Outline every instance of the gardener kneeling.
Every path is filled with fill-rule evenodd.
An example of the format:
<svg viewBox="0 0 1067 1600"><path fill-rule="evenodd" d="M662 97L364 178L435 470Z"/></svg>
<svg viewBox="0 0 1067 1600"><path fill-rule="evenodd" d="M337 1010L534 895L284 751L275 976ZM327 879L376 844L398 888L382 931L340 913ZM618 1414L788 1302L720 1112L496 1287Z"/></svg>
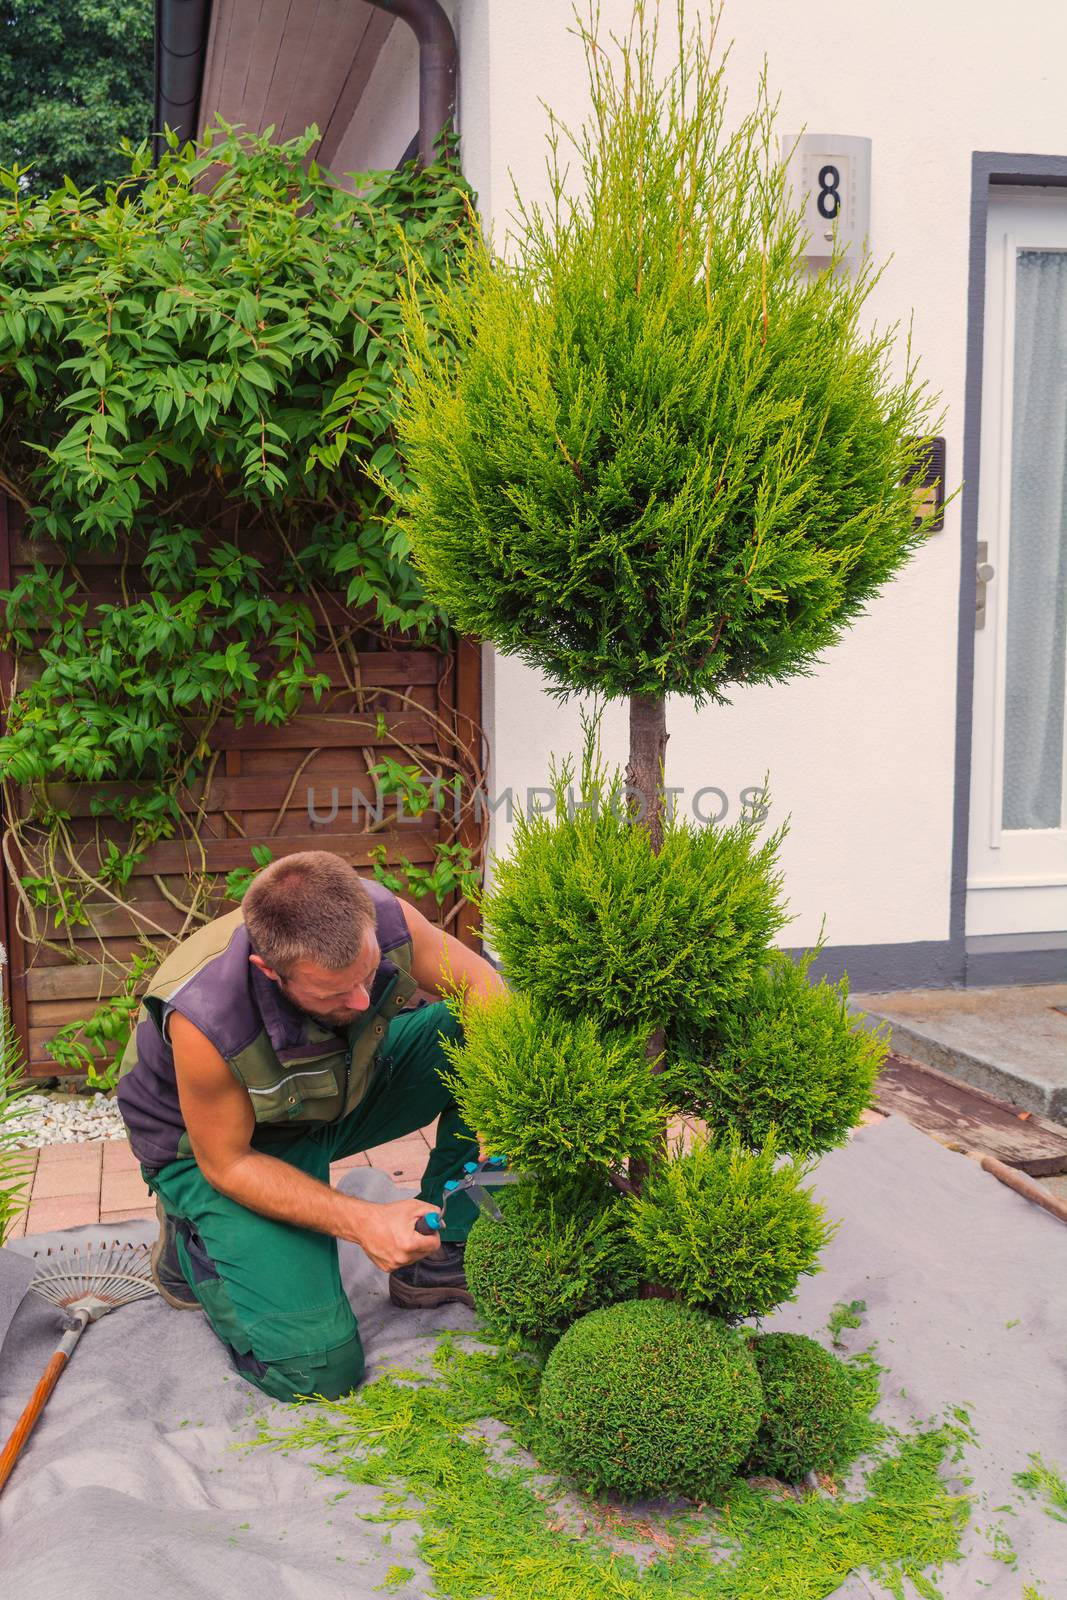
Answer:
<svg viewBox="0 0 1067 1600"><path fill-rule="evenodd" d="M440 1037L460 1038L462 1028L442 1001L407 1010L417 990L464 986L476 998L505 988L494 969L375 881L361 879L339 856L314 850L283 857L257 874L239 910L215 919L177 946L156 972L121 1067L118 1098L133 1150L156 1200L162 1233L153 1251L153 1273L161 1295L176 1309L203 1309L243 1377L278 1399L314 1392L335 1399L360 1383L365 1367L357 1321L341 1286L335 1239L352 1240L389 1276L392 1303L416 1309L470 1299L464 1276L463 1242L476 1214L468 1198L456 1196L440 1234L415 1232L419 1217L441 1208L444 1183L460 1177L477 1147L439 1073L445 1062ZM437 1135L416 1200L375 1204L330 1188L329 1163L412 1133L440 1115Z"/></svg>

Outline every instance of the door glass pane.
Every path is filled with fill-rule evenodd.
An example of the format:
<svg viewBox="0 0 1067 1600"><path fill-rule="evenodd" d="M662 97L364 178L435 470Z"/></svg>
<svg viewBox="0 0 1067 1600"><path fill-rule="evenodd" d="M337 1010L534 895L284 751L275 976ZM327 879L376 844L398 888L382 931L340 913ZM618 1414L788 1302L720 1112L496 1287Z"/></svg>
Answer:
<svg viewBox="0 0 1067 1600"><path fill-rule="evenodd" d="M1063 775L1065 648L1067 644L1067 252L1021 249L1017 256L1010 536L1004 743L1003 827L1012 830L1057 828L1061 822Z"/></svg>

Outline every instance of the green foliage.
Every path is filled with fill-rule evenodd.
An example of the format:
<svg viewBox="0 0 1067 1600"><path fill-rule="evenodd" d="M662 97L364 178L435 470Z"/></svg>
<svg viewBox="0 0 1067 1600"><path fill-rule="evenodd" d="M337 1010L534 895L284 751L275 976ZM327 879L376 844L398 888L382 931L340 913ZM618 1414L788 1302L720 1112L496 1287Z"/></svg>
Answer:
<svg viewBox="0 0 1067 1600"><path fill-rule="evenodd" d="M845 1365L815 1341L799 1334L773 1333L754 1338L751 1347L763 1389L763 1404L758 1433L749 1453L746 1471L797 1483L811 1472L830 1474L847 1464L847 1448L853 1432L854 1388Z"/></svg>
<svg viewBox="0 0 1067 1600"><path fill-rule="evenodd" d="M58 609L51 610L58 579L39 563L5 597L7 635L23 653L32 651L31 629L48 621L51 632L40 652L44 670L14 699L0 746L0 764L13 781L24 784L57 776L91 782L119 778L170 778L183 753L207 753L188 727L186 718L232 716L237 727L247 720L270 725L282 724L298 710L309 690L318 702L329 678L314 671L315 622L303 601L269 596L262 561L225 540L206 548L194 530L179 528L150 533L146 564L149 580L160 583L150 596L123 606L101 604L96 620L88 621L86 603L74 601L75 584L67 586Z"/></svg>
<svg viewBox="0 0 1067 1600"><path fill-rule="evenodd" d="M809 1494L799 1501L738 1482L731 1486L722 1513L705 1509L675 1515L642 1505L635 1514L580 1502L572 1518L560 1504L561 1487L498 1447L500 1422L521 1442L527 1438L536 1397L537 1371L500 1350L469 1352L447 1337L434 1356L433 1372L389 1372L342 1399L259 1416L253 1445L286 1452L311 1451L310 1468L347 1496L350 1484L380 1487L380 1504L357 1511L370 1536L384 1524L386 1549L394 1524L416 1519L416 1550L427 1571L421 1586L446 1600L634 1600L828 1600L854 1572L900 1597L907 1582L930 1600L941 1593L932 1580L944 1564L957 1561L971 1506L967 1494L950 1490L942 1471L945 1462L959 1459L961 1434L954 1426L926 1427L877 1446L856 1497ZM611 1547L599 1531L605 1523L636 1552Z"/></svg>
<svg viewBox="0 0 1067 1600"><path fill-rule="evenodd" d="M1042 1509L1051 1519L1067 1523L1067 1484L1061 1471L1044 1461L1040 1454L1033 1453L1028 1457L1030 1465L1026 1470L1014 1475L1013 1482L1031 1497L1044 1501Z"/></svg>
<svg viewBox="0 0 1067 1600"><path fill-rule="evenodd" d="M775 1140L770 1137L759 1152L748 1151L734 1136L717 1141L697 1140L689 1151L653 1168L630 1213L630 1225L644 1273L692 1305L731 1321L761 1316L794 1296L799 1275L817 1272L817 1257L833 1233L822 1208L801 1185L808 1169L794 1162L778 1162Z"/></svg>
<svg viewBox="0 0 1067 1600"><path fill-rule="evenodd" d="M68 177L77 189L118 180L127 168L118 148L122 138L140 141L151 132L153 111L153 6L148 0L5 0L0 8L4 44L0 56L0 165L24 167L23 190L35 195L62 187Z"/></svg>
<svg viewBox="0 0 1067 1600"><path fill-rule="evenodd" d="M667 1111L665 1099L670 1077L650 1075L642 1034L632 1031L601 1034L590 1018L573 1020L540 1008L525 995L515 994L465 1008L463 1042L441 1039L452 1070L445 1076L468 1126L477 1131L488 1150L506 1154L512 1167L565 1181L623 1165L629 1156L649 1156L656 1147Z"/></svg>
<svg viewBox="0 0 1067 1600"><path fill-rule="evenodd" d="M810 277L801 263L801 220L787 193L773 108L763 82L754 111L726 115L722 62L709 32L686 24L677 60L656 60L655 5L637 0L630 34L607 41L578 19L588 62L592 116L574 135L552 118L547 207L518 203L512 250L475 247L458 282L406 307L411 364L398 426L411 477L399 492L402 521L427 587L459 626L544 670L556 690L722 699L728 683L779 681L810 667L922 542L906 477L936 426L909 356L903 378L893 377L894 332L866 334L861 315L878 276L870 264Z"/></svg>
<svg viewBox="0 0 1067 1600"><path fill-rule="evenodd" d="M195 868L200 817L187 803L215 762L219 719L278 726L313 699L332 709L330 679L314 662L324 594L353 607L352 626L331 632L343 669L354 629L444 642L446 625L409 564L404 536L388 524L385 489L403 477L393 430L396 370L403 358L398 284L414 261L428 280L448 275L475 226L471 198L450 153L438 166L359 176L354 194L306 159L317 131L275 146L268 134L246 138L220 122L200 149L171 140L155 165L146 145L126 146L122 176L101 195L70 186L31 195L18 171L0 174L0 482L24 504L28 538L54 540L63 564L50 549L0 600L0 642L12 648L21 669L0 739L0 776L32 792L32 811L8 808L25 864L23 910L51 914L62 931L91 924L91 901L124 899L131 873L152 843L190 834L185 932L224 886ZM115 785L92 799L96 830L90 848L44 787L53 779ZM107 554L120 572L120 599L92 606L76 563L87 549ZM470 883L474 862L452 848L425 870L430 890ZM69 1057L114 1021L113 1007L59 1041ZM250 877L238 868L224 887L236 902Z"/></svg>
<svg viewBox="0 0 1067 1600"><path fill-rule="evenodd" d="M318 698L329 681L313 670L314 619L304 597L315 584L345 589L348 604L374 609L381 624L432 636L441 624L408 564L403 537L383 523L383 493L367 473L391 483L402 475L392 438L396 366L401 358L397 277L414 251L430 276L445 274L470 232L467 191L447 166L372 176L358 198L303 161L314 132L279 146L219 128L203 151L170 149L155 168L143 148L129 152L129 177L103 199L61 191L29 203L9 175L0 204L0 467L26 499L30 534L48 534L69 552L141 538L148 595L89 616L74 581L38 565L7 597L6 629L17 649L30 650L32 629L45 627L44 675L16 697L0 758L18 783L55 774L91 779L163 774L188 744L187 717L225 715L271 724L286 721L309 691ZM240 540L205 532L220 514L246 530ZM266 541L278 552L272 569L256 553Z"/></svg>
<svg viewBox="0 0 1067 1600"><path fill-rule="evenodd" d="M387 1571L382 1583L375 1586L375 1592L382 1591L397 1590L405 1587L415 1575L413 1568L393 1564Z"/></svg>
<svg viewBox="0 0 1067 1600"><path fill-rule="evenodd" d="M545 1365L539 1400L538 1452L550 1467L573 1477L585 1492L611 1491L626 1499L682 1494L701 1501L716 1500L735 1473L754 1437L760 1414L761 1391L753 1360L741 1336L699 1312L673 1301L635 1300L590 1313L565 1332Z"/></svg>
<svg viewBox="0 0 1067 1600"><path fill-rule="evenodd" d="M238 867L231 870L226 876L225 885L226 898L238 904L242 901L258 871L269 864L273 859L273 851L266 845L253 845L250 850L254 865L250 867Z"/></svg>
<svg viewBox="0 0 1067 1600"><path fill-rule="evenodd" d="M402 853L392 866L388 865L389 853L384 845L372 848L371 859L375 878L396 893L416 899L432 895L439 909L450 894L458 892L470 900L476 894L481 879L470 848L459 842L436 844L433 863L428 866L412 862Z"/></svg>
<svg viewBox="0 0 1067 1600"><path fill-rule="evenodd" d="M4 1242L14 1222L29 1203L29 1180L31 1173L31 1158L16 1145L19 1133L12 1121L20 1114L20 1102L32 1087L24 1079L24 1054L7 1003L0 998L0 1248Z"/></svg>
<svg viewBox="0 0 1067 1600"><path fill-rule="evenodd" d="M59 1029L47 1045L48 1052L59 1067L68 1071L85 1072L88 1087L106 1092L117 1084L120 1061L136 1023L142 985L159 964L158 952L149 951L134 957L124 976L120 992L102 1002L87 1020L69 1024Z"/></svg>
<svg viewBox="0 0 1067 1600"><path fill-rule="evenodd" d="M735 1131L746 1145L758 1149L775 1129L779 1147L799 1156L818 1154L844 1142L870 1100L874 1082L888 1047L882 1036L867 1030L848 1011L848 976L836 983L811 981L807 975L816 951L810 951L797 965L784 953L771 953L765 965L756 971L750 990L721 1013L708 1060L694 1068L688 1085L691 1103L714 1130Z"/></svg>
<svg viewBox="0 0 1067 1600"><path fill-rule="evenodd" d="M827 1322L827 1330L830 1334L831 1342L835 1348L842 1348L844 1341L839 1337L845 1329L855 1329L861 1327L862 1315L868 1309L865 1301L856 1299L850 1302L837 1302L832 1309Z"/></svg>
<svg viewBox="0 0 1067 1600"><path fill-rule="evenodd" d="M654 854L647 830L630 825L620 786L586 760L577 801L570 788L571 768L565 764L555 781L555 815L517 817L510 856L496 863L493 884L481 900L486 933L511 981L541 1007L554 1007L570 1017L593 1017L605 1028L665 1025L669 1050L676 1040L711 1030L722 1008L743 1002L771 939L786 920L776 898L781 884L775 865L780 833L759 844L756 825L743 819L729 828L693 827L683 819L665 819L661 852Z"/></svg>
<svg viewBox="0 0 1067 1600"><path fill-rule="evenodd" d="M0 755L5 770L20 784L55 774L92 780L166 774L189 743L187 717L227 715L272 724L286 721L309 690L318 700L329 681L313 671L314 620L304 598L314 584L345 588L349 604L374 607L381 624L431 635L440 623L407 563L403 539L383 525L382 494L367 469L392 482L402 473L392 440L395 370L401 357L397 276L414 250L431 276L442 274L470 231L467 192L447 166L370 176L360 197L341 190L304 158L314 132L276 147L267 138L241 139L221 125L203 151L170 149L155 168L143 148L129 152L129 176L103 200L62 190L31 203L9 177L0 204L0 467L29 501L29 532L50 535L70 552L140 536L149 595L89 616L75 580L38 565L7 595L6 631L17 650L32 650L32 630L45 628L44 673L15 698ZM247 536L239 543L203 529L229 505L229 521L243 513ZM279 565L270 571L255 552L266 539L277 548Z"/></svg>
<svg viewBox="0 0 1067 1600"><path fill-rule="evenodd" d="M468 1239L464 1258L466 1279L478 1311L496 1337L517 1338L539 1348L549 1345L576 1319L594 1309L635 1295L638 1279L626 1227L624 1201L593 1191L556 1193L537 1180L503 1192L500 1201L504 1223L480 1215Z"/></svg>
<svg viewBox="0 0 1067 1600"><path fill-rule="evenodd" d="M390 483L402 475L391 434L401 331L397 278L414 255L429 280L446 274L473 231L467 189L449 166L366 175L360 195L339 188L306 157L317 131L279 144L237 134L220 122L201 149L171 147L154 167L144 146L128 150L129 174L102 199L61 190L30 203L8 175L0 208L3 276L0 322L5 471L29 492L31 527L75 548L131 532L174 532L180 591L192 566L187 518L170 514L178 497L216 484L226 498L274 513L274 532L291 535L291 576L346 578L352 604L376 604L383 623L432 629L437 619L407 567L403 539L381 525L382 493L367 471ZM165 550L153 558L159 579L167 577Z"/></svg>

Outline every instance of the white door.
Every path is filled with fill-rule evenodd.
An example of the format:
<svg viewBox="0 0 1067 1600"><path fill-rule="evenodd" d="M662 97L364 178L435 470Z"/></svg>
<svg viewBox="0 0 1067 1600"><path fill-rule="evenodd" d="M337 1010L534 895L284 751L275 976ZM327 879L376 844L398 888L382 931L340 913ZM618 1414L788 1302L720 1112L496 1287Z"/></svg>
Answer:
<svg viewBox="0 0 1067 1600"><path fill-rule="evenodd" d="M970 832L966 932L973 935L1060 931L1067 927L1067 742L1065 731L1067 645L1067 197L1051 191L993 191L989 210L982 416Z"/></svg>

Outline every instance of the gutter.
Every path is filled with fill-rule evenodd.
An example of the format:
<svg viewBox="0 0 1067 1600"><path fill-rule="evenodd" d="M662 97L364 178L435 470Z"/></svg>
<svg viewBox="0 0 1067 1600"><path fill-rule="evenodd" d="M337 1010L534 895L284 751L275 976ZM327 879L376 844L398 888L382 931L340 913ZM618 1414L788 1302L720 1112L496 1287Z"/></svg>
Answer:
<svg viewBox="0 0 1067 1600"><path fill-rule="evenodd" d="M164 148L162 128L170 126L183 142L197 138L202 86L213 0L155 0L155 81L153 148L157 161ZM419 48L419 129L417 149L420 166L434 163L441 134L454 123L458 53L454 31L438 0L366 0L370 4L406 22L415 34Z"/></svg>
<svg viewBox="0 0 1067 1600"><path fill-rule="evenodd" d="M371 5L405 21L415 34L419 47L419 115L418 158L421 166L431 165L437 158L438 144L442 134L452 126L455 110L458 51L454 31L438 0L366 0Z"/></svg>
<svg viewBox="0 0 1067 1600"><path fill-rule="evenodd" d="M157 162L165 147L162 131L166 125L176 132L181 142L196 139L212 0L155 0L155 54L153 128L153 151Z"/></svg>

